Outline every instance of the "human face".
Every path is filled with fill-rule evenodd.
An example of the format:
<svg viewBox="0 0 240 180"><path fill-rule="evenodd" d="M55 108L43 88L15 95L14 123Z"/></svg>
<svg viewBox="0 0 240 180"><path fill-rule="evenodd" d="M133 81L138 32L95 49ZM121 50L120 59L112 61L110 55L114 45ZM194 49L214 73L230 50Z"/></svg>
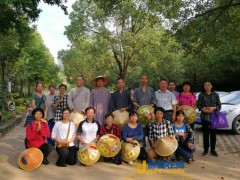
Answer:
<svg viewBox="0 0 240 180"><path fill-rule="evenodd" d="M43 89L43 84L39 83L36 88L36 90L38 93L42 93Z"/></svg>
<svg viewBox="0 0 240 180"><path fill-rule="evenodd" d="M77 77L76 83L78 87L79 87L83 86L84 82L83 78L81 77Z"/></svg>
<svg viewBox="0 0 240 180"><path fill-rule="evenodd" d="M101 78L99 78L99 80L98 78L96 82L97 86L98 87L103 87L104 85L104 80Z"/></svg>
<svg viewBox="0 0 240 180"><path fill-rule="evenodd" d="M161 91L166 91L168 86L168 82L166 81L160 81L159 86Z"/></svg>
<svg viewBox="0 0 240 180"><path fill-rule="evenodd" d="M212 84L209 82L205 82L204 85L204 89L207 91L211 91L212 89Z"/></svg>
<svg viewBox="0 0 240 180"><path fill-rule="evenodd" d="M86 115L87 119L93 119L95 114L93 109L89 109L86 113Z"/></svg>
<svg viewBox="0 0 240 180"><path fill-rule="evenodd" d="M55 93L55 88L51 87L49 89L49 93L52 95L56 94Z"/></svg>
<svg viewBox="0 0 240 180"><path fill-rule="evenodd" d="M207 81L207 82L204 83L204 89L209 92L212 91L212 84L211 83Z"/></svg>
<svg viewBox="0 0 240 180"><path fill-rule="evenodd" d="M148 77L145 75L141 76L141 80L140 78L141 84L142 86L146 86L148 82Z"/></svg>
<svg viewBox="0 0 240 180"><path fill-rule="evenodd" d="M156 121L158 121L158 122L162 120L163 118L164 113L161 111L156 111L155 117L156 115Z"/></svg>
<svg viewBox="0 0 240 180"><path fill-rule="evenodd" d="M184 120L184 115L183 114L179 114L176 118L176 122L177 121L182 123Z"/></svg>
<svg viewBox="0 0 240 180"><path fill-rule="evenodd" d="M170 82L168 86L168 88L170 91L174 91L176 87L175 83L174 82Z"/></svg>
<svg viewBox="0 0 240 180"><path fill-rule="evenodd" d="M190 92L190 87L191 89L190 85L185 84L183 87L183 92L186 93Z"/></svg>
<svg viewBox="0 0 240 180"><path fill-rule="evenodd" d="M63 116L63 120L69 121L70 119L70 112L67 110L65 110L62 115Z"/></svg>
<svg viewBox="0 0 240 180"><path fill-rule="evenodd" d="M122 79L121 79L117 81L117 86L119 90L120 90L124 89L125 83Z"/></svg>
<svg viewBox="0 0 240 180"><path fill-rule="evenodd" d="M131 118L129 119L131 123L136 123L138 119L138 116L135 114L129 117Z"/></svg>
<svg viewBox="0 0 240 180"><path fill-rule="evenodd" d="M110 116L106 118L106 123L110 128L112 126L113 122L113 118L114 117Z"/></svg>
<svg viewBox="0 0 240 180"><path fill-rule="evenodd" d="M64 86L60 86L62 87L59 87L59 94L61 94L61 95L65 94L66 88Z"/></svg>
<svg viewBox="0 0 240 180"><path fill-rule="evenodd" d="M40 121L43 117L42 112L38 111L34 114L34 117L36 121Z"/></svg>

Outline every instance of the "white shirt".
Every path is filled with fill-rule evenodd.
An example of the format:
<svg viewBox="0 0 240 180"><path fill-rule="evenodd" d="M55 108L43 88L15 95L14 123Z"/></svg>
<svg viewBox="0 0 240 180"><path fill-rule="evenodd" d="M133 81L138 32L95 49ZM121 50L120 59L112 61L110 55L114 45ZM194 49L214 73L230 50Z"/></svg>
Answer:
<svg viewBox="0 0 240 180"><path fill-rule="evenodd" d="M174 94L168 90L165 92L161 92L163 91L159 90L155 92L155 95L157 99L157 107L161 107L165 110L173 110L173 109L172 105L176 105L177 103L177 102L176 98Z"/></svg>
<svg viewBox="0 0 240 180"><path fill-rule="evenodd" d="M90 124L87 120L83 120L85 121L82 121L79 125L77 132L77 134L81 136L81 137L84 141L86 143L90 143L96 140L96 136L99 135L100 131L100 126L98 122L96 121L92 121Z"/></svg>
<svg viewBox="0 0 240 180"><path fill-rule="evenodd" d="M55 139L61 140L65 140L67 136L69 123L64 123L61 121L57 121L59 122L56 122L53 128L52 133L52 139L57 138ZM70 125L70 129L69 133L68 140L70 140L74 137L76 136L76 131L75 124L73 122L69 122L71 123ZM74 146L74 142L70 142L72 143L69 143L69 146Z"/></svg>

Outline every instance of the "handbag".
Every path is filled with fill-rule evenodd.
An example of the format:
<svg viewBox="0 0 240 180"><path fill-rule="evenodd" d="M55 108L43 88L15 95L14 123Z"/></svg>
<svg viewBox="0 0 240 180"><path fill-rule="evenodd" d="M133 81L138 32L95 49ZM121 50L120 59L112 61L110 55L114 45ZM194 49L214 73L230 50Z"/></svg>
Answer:
<svg viewBox="0 0 240 180"><path fill-rule="evenodd" d="M62 143L57 143L57 148L66 147L68 148L69 144L70 143L60 142ZM67 140L70 132L70 126L71 122L69 122L68 130L66 138Z"/></svg>
<svg viewBox="0 0 240 180"><path fill-rule="evenodd" d="M229 127L228 122L226 116L226 114L222 112L217 111L213 113L210 118L211 120L210 124L211 128L212 129L225 128Z"/></svg>

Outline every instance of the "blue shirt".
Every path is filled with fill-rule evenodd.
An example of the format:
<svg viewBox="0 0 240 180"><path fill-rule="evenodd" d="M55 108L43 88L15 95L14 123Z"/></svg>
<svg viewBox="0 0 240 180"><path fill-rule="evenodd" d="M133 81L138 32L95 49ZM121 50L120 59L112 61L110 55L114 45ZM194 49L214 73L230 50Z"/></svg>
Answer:
<svg viewBox="0 0 240 180"><path fill-rule="evenodd" d="M136 128L132 128L127 124L124 125L122 133L123 137L122 138L125 142L126 140L126 139L131 137L135 140L140 141L143 139L143 128L141 124L139 123L138 123Z"/></svg>
<svg viewBox="0 0 240 180"><path fill-rule="evenodd" d="M180 127L177 127L174 123L174 134L181 133L187 133L186 125L183 123L184 124ZM175 138L179 141L180 140L178 136Z"/></svg>
<svg viewBox="0 0 240 180"><path fill-rule="evenodd" d="M123 90L121 94L119 90L118 90L113 93L112 93L111 97L110 108L110 112L112 112L116 110L118 110L122 108L124 108L131 109L132 107L132 102L131 97L129 93L127 91Z"/></svg>

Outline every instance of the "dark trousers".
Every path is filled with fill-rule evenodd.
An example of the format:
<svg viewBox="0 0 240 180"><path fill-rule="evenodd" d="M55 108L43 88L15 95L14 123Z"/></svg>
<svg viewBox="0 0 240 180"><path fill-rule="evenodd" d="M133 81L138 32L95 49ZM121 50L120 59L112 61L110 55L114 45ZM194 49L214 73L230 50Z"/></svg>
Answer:
<svg viewBox="0 0 240 180"><path fill-rule="evenodd" d="M52 146L46 143L42 144L38 149L40 149L43 154L44 158L45 158L49 155L52 150ZM31 147L26 147L26 149L30 148Z"/></svg>
<svg viewBox="0 0 240 180"><path fill-rule="evenodd" d="M216 141L216 135L217 129L211 129L210 126L210 122L202 119L201 121L203 130L203 136L204 148L204 152L208 152L209 148L209 135L210 135L211 151L211 152L215 151Z"/></svg>
<svg viewBox="0 0 240 180"><path fill-rule="evenodd" d="M114 155L114 163L121 163L122 161L121 155L122 157L121 149L120 151L115 157ZM113 161L112 160L113 158L105 157L104 156L104 161L107 162Z"/></svg>
<svg viewBox="0 0 240 180"><path fill-rule="evenodd" d="M52 132L52 130L55 124L54 119L50 119L48 122L48 124L50 132ZM55 144L51 137L49 138L47 138L48 145L49 144L53 146L55 145Z"/></svg>
<svg viewBox="0 0 240 180"><path fill-rule="evenodd" d="M195 123L194 121L193 123L189 124L192 130L194 131L194 127Z"/></svg>
<svg viewBox="0 0 240 180"><path fill-rule="evenodd" d="M56 148L56 150L58 154L58 159L56 163L57 166L60 166L63 167L67 165L65 164L72 165L76 164L76 147L74 146L70 146L72 147L66 147Z"/></svg>
<svg viewBox="0 0 240 180"><path fill-rule="evenodd" d="M146 139L145 137L149 137L149 126L147 125L146 124L144 128L143 126L143 147L146 147L147 144Z"/></svg>
<svg viewBox="0 0 240 180"><path fill-rule="evenodd" d="M187 147L188 146L180 143L179 142L178 147L176 151L176 155L179 156L179 155L183 157L185 160L190 160L188 159L192 158L192 153L196 151L196 150L195 146L193 149L190 149Z"/></svg>
<svg viewBox="0 0 240 180"><path fill-rule="evenodd" d="M120 151L115 157L114 162L117 163L121 163L122 161L121 155L122 157L121 149Z"/></svg>
<svg viewBox="0 0 240 180"><path fill-rule="evenodd" d="M171 110L167 111L165 111L164 114L164 119L170 121L172 124L172 119L173 111Z"/></svg>

